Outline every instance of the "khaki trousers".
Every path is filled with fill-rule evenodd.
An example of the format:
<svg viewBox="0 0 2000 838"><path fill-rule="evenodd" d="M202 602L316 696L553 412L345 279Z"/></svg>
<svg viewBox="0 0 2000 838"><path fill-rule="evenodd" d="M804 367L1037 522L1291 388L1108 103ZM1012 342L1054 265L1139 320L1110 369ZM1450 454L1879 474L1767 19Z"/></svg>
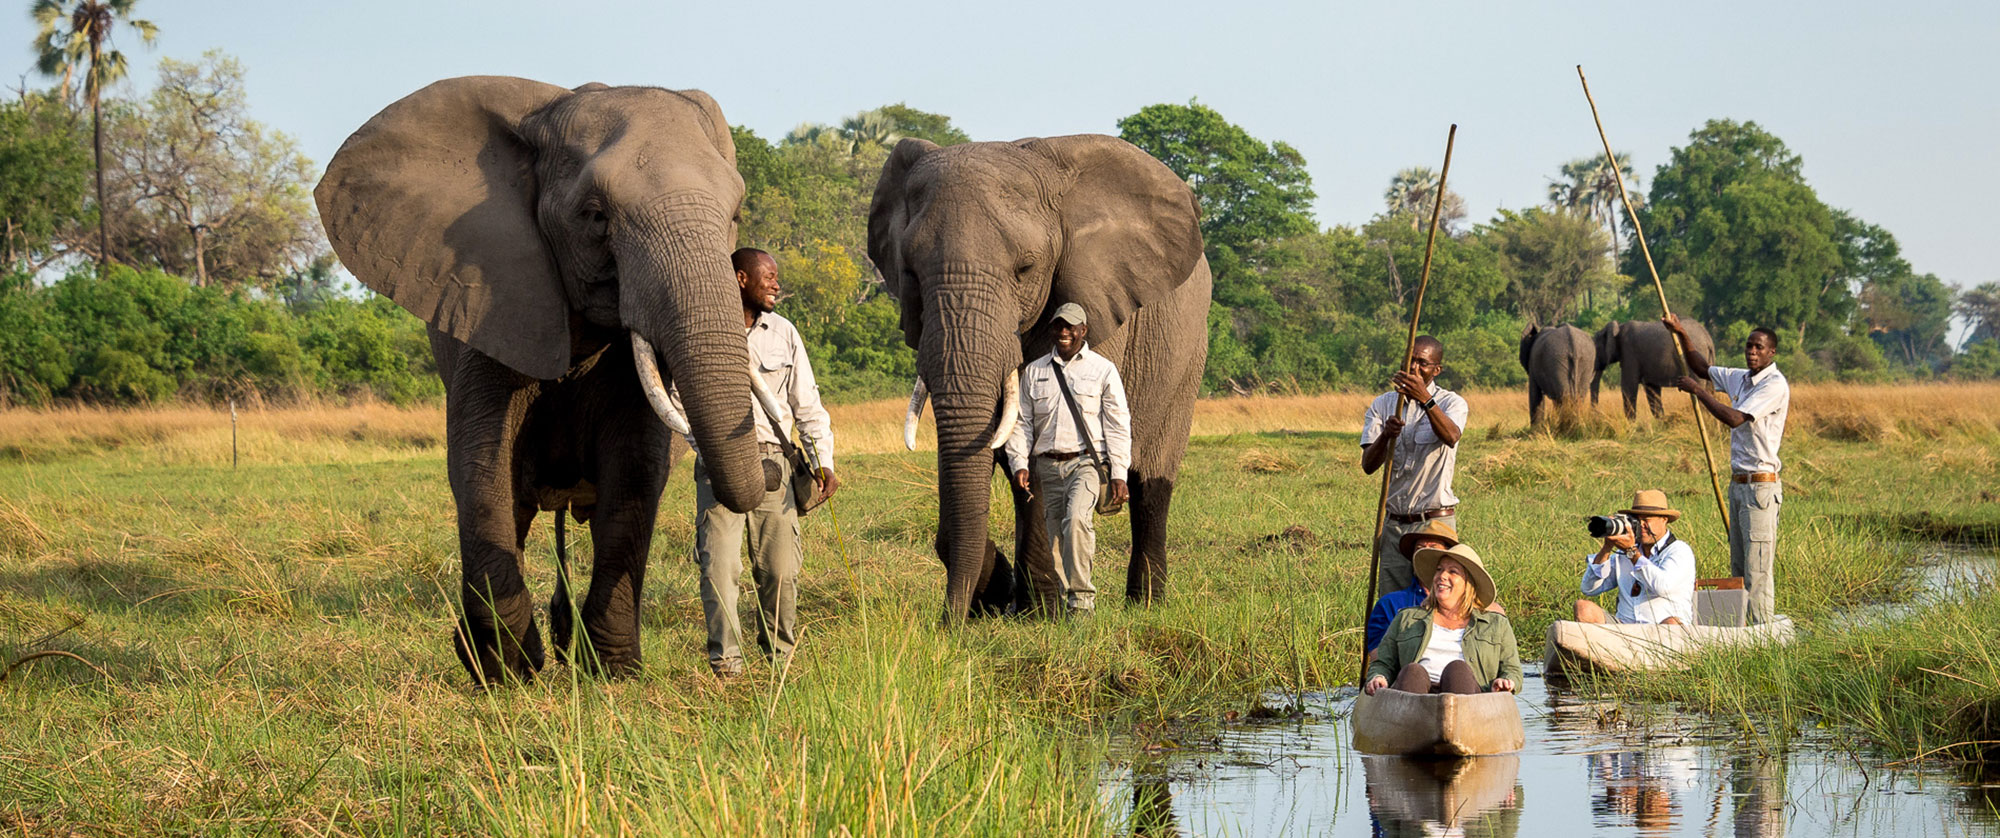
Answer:
<svg viewBox="0 0 2000 838"><path fill-rule="evenodd" d="M703 462L697 457L694 469L696 489L695 556L701 571L700 589L707 629L706 649L710 665L720 672L740 672L743 658L738 602L744 540L746 528L757 601L756 621L758 646L778 662L788 658L796 645L797 578L803 562L797 508L789 488L790 470L783 456L766 454L778 463L781 474L778 490L767 493L761 505L747 513L735 513L717 502Z"/></svg>
<svg viewBox="0 0 2000 838"><path fill-rule="evenodd" d="M1405 589L1416 580L1412 559L1403 555L1398 548L1403 535L1423 528L1433 521L1438 521L1457 529L1456 512L1439 518L1423 520L1412 523L1401 523L1385 517L1381 540L1377 542L1377 551L1379 558L1379 568L1376 578L1377 596ZM1427 584L1430 580L1421 580Z"/></svg>
<svg viewBox="0 0 2000 838"><path fill-rule="evenodd" d="M1770 622L1775 617L1774 572L1776 535L1782 498L1782 484L1778 482L1731 483L1728 494L1730 519L1729 538L1731 575L1743 577L1749 598L1748 617L1752 625Z"/></svg>
<svg viewBox="0 0 2000 838"><path fill-rule="evenodd" d="M1082 455L1062 462L1036 455L1033 459L1033 474L1043 506L1045 530L1050 540L1055 580L1069 611L1088 611L1094 608L1095 589L1090 578L1095 546L1094 513L1099 491L1097 473L1091 462Z"/></svg>

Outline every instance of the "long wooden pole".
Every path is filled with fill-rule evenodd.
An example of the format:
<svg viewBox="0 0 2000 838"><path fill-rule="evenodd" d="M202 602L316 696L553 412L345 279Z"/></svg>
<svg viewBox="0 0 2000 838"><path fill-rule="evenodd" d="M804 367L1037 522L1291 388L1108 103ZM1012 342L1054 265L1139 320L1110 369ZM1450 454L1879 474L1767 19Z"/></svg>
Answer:
<svg viewBox="0 0 2000 838"><path fill-rule="evenodd" d="M1410 369L1418 327L1431 269L1432 258L1455 140L1456 125L1452 124L1449 130L1443 165L1433 199L1433 206L1420 277L1420 281L1410 319L1406 341L1406 348L1399 371ZM1394 441L1382 466L1382 481L1374 527L1374 536L1369 543L1370 563L1368 590L1362 613L1364 625L1378 595L1377 580L1380 570L1380 541L1384 531L1386 516L1386 500L1394 464ZM1361 656L1361 682L1365 683L1369 652L1364 641ZM1400 418L1406 406L1407 398L1399 393L1393 416Z"/></svg>
<svg viewBox="0 0 2000 838"><path fill-rule="evenodd" d="M1616 182L1620 198L1625 208L1657 293L1664 317L1672 316L1641 225L1626 190L1619 165L1605 132L1581 65L1577 65L1576 70L1604 148L1607 162ZM1712 452L1703 409L1698 399L1690 392L1690 403L1702 445L1721 522L1726 534L1729 526L1729 517ZM1686 373L1685 350L1677 334L1670 333L1676 348L1676 364Z"/></svg>

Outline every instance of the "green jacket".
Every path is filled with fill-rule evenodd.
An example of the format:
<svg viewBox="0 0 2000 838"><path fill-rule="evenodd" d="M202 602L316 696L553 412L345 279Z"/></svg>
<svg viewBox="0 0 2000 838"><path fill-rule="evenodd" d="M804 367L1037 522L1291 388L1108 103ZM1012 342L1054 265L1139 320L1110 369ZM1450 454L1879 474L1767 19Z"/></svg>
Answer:
<svg viewBox="0 0 2000 838"><path fill-rule="evenodd" d="M1506 678L1512 681L1518 691L1523 678L1516 637L1506 616L1482 610L1474 613L1462 640L1463 655L1483 689L1490 690L1494 678ZM1404 667L1422 657L1434 625L1433 612L1423 607L1412 607L1399 612L1388 627L1368 669L1368 678L1381 675L1393 683Z"/></svg>

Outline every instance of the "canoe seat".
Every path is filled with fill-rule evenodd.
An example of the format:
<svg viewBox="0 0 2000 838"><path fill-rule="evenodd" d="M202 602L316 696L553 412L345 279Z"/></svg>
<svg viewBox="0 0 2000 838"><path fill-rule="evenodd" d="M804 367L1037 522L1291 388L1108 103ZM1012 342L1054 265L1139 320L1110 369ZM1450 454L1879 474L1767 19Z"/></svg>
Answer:
<svg viewBox="0 0 2000 838"><path fill-rule="evenodd" d="M1744 589L1742 577L1722 578L1698 579L1694 602L1695 621L1697 625L1731 627L1747 626L1748 592Z"/></svg>

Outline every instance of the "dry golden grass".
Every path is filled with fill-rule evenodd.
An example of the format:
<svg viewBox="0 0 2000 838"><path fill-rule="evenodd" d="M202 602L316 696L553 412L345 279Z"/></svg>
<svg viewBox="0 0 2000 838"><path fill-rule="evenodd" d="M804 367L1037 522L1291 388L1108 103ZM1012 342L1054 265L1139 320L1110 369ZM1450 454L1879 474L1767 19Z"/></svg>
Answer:
<svg viewBox="0 0 2000 838"><path fill-rule="evenodd" d="M142 410L80 409L0 411L0 460L40 460L142 447L150 463L213 464L229 460L229 411L191 405ZM2000 382L1885 385L1812 384L1795 386L1789 432L1849 441L1921 438L1954 429L1982 434L2000 433ZM443 407L399 408L375 404L244 410L238 414L240 456L264 462L305 462L355 458L357 447L384 458L443 445ZM1194 436L1284 432L1357 432L1370 393L1202 399L1195 405ZM840 453L885 453L901 450L905 399L830 406ZM1496 436L1523 432L1528 425L1525 393L1515 389L1465 392L1471 414L1468 431ZM1582 417L1582 437L1617 437L1627 431L1613 392L1597 412ZM1685 395L1665 395L1668 423L1684 422L1690 412ZM928 407L919 428L919 449L935 449L934 431ZM1639 423L1651 422L1642 402Z"/></svg>

